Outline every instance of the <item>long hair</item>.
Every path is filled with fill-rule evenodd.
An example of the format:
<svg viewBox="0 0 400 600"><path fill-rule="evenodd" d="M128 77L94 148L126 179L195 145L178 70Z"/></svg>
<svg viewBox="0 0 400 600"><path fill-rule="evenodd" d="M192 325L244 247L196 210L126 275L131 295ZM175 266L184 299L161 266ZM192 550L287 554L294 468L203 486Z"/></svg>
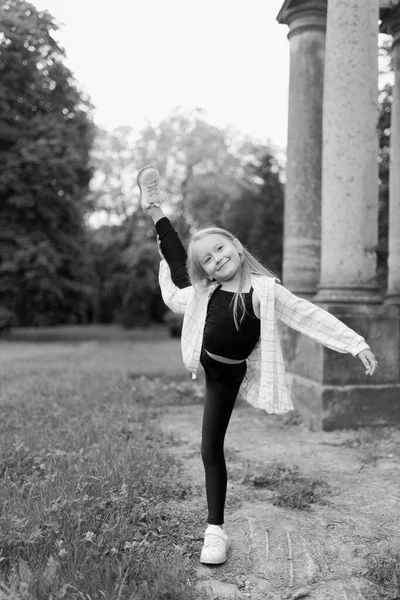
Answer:
<svg viewBox="0 0 400 600"><path fill-rule="evenodd" d="M234 293L233 300L233 314L236 328L238 331L245 316L246 310L243 289L247 276L253 275L260 276L265 276L278 279L276 275L268 269L242 245L242 251L240 255L240 276L238 290ZM192 237L188 246L187 267L187 271L192 284L195 288L206 289L215 283L215 280L210 280L203 268L194 250L195 242L211 234L218 234L233 242L238 239L233 234L222 228L212 226L199 229Z"/></svg>

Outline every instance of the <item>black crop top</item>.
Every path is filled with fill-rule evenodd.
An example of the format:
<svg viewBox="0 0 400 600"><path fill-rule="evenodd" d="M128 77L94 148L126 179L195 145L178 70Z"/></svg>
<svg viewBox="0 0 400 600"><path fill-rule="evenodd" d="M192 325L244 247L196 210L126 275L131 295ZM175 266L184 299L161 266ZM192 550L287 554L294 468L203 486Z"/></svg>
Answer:
<svg viewBox="0 0 400 600"><path fill-rule="evenodd" d="M260 335L260 321L254 313L252 301L253 287L249 292L244 294L246 309L245 316L238 331L235 325L233 315L233 301L234 292L222 290L218 287L212 295L208 304L203 341L204 348L210 352L230 359L243 360L249 356L259 339Z"/></svg>

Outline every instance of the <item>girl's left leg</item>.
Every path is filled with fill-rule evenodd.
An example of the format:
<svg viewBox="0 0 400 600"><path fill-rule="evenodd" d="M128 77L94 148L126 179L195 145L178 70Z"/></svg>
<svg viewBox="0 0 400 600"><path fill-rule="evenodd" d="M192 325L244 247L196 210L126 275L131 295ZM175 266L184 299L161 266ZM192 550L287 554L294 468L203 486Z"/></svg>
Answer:
<svg viewBox="0 0 400 600"><path fill-rule="evenodd" d="M202 444L201 451L205 472L205 478L208 513L207 524L223 526L224 521L224 513L227 485L227 472L224 454L224 440L239 389L241 383L225 384L213 381L206 371L206 389L202 428Z"/></svg>
<svg viewBox="0 0 400 600"><path fill-rule="evenodd" d="M224 452L224 442L226 433L238 393L246 371L246 362L238 364L226 364L215 361L202 349L201 362L205 370L206 382L206 390L204 406L202 430L202 457L205 469L206 491L208 507L208 524L221 526L224 522L224 512L227 484L227 473Z"/></svg>
<svg viewBox="0 0 400 600"><path fill-rule="evenodd" d="M224 439L241 383L246 371L246 362L233 365L223 364L213 360L203 349L201 357L201 362L204 368L206 377L206 389L203 418L202 435L202 455L205 471L206 490L208 509L208 526L206 530L200 561L207 564L220 564L226 561L229 547L229 538L223 528L225 503L227 486L227 473L224 452Z"/></svg>

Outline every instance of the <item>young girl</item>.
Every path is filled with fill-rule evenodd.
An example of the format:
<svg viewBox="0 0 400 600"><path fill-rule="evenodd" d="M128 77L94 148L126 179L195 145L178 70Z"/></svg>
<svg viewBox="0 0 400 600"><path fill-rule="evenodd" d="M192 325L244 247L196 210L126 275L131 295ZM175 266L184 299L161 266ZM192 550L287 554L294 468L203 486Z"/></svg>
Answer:
<svg viewBox="0 0 400 600"><path fill-rule="evenodd" d="M157 231L161 258L159 280L164 303L174 312L184 314L181 343L184 364L195 377L200 362L205 372L206 388L204 406L201 453L204 465L208 514L207 525L200 561L209 565L226 562L229 545L229 539L224 529L224 510L227 485L227 474L223 448L225 436L236 398L240 394L247 402L270 413L280 414L293 409L285 379L285 370L276 322L279 319L291 327L334 350L358 356L366 368L366 374L373 375L377 365L375 357L364 339L328 312L305 300L297 297L281 285L275 277L251 255L233 235L223 229L211 227L198 231L190 241L187 256L178 236L160 207L163 195L159 188L159 173L154 166L146 166L139 172L138 177L142 206L153 219Z"/></svg>

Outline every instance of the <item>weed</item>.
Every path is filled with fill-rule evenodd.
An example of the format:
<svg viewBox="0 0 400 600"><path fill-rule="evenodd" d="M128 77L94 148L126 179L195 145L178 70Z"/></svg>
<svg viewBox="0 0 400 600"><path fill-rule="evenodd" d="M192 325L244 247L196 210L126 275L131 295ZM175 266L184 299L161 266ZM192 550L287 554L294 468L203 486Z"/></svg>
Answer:
<svg viewBox="0 0 400 600"><path fill-rule="evenodd" d="M328 490L327 484L322 480L301 475L297 466L289 467L280 462L274 462L267 466L263 466L257 469L258 472L252 475L248 474L242 483L249 483L257 488L269 489L274 492L272 501L274 505L288 508L304 510L309 509L311 505L321 500Z"/></svg>
<svg viewBox="0 0 400 600"><path fill-rule="evenodd" d="M368 427L357 431L351 438L343 441L341 445L349 448L356 449L360 461L363 466L369 466L373 467L377 466L379 460L386 457L391 454L397 454L398 449L399 433L398 427Z"/></svg>
<svg viewBox="0 0 400 600"><path fill-rule="evenodd" d="M375 588L370 590L370 596L385 598L389 600L397 600L400 596L400 550L392 546L388 543L380 544L376 551L370 551L365 557L366 563L366 567L362 575L366 580L374 584ZM377 595L373 595L376 590Z"/></svg>
<svg viewBox="0 0 400 600"><path fill-rule="evenodd" d="M289 427L298 427L296 426L302 425L303 421L302 417L298 411L294 409L294 410L289 411L288 413L284 413L281 417L284 426Z"/></svg>

